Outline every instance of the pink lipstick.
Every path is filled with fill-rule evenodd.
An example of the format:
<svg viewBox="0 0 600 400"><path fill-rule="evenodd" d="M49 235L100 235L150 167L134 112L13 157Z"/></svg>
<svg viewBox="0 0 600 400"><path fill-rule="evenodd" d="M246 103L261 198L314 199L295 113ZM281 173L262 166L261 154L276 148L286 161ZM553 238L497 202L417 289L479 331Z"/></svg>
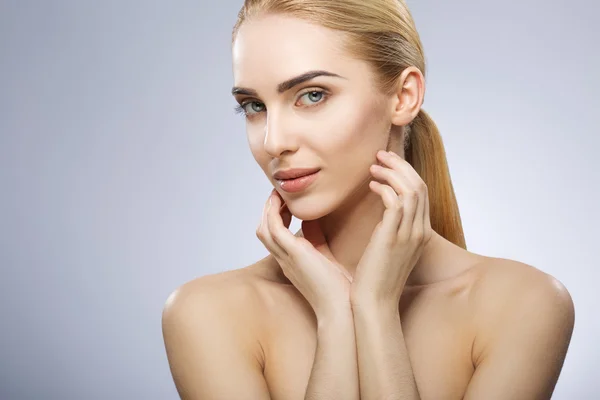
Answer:
<svg viewBox="0 0 600 400"><path fill-rule="evenodd" d="M293 170L281 171L274 174L276 181L282 190L289 193L294 193L299 192L307 188L318 177L319 169L291 169Z"/></svg>

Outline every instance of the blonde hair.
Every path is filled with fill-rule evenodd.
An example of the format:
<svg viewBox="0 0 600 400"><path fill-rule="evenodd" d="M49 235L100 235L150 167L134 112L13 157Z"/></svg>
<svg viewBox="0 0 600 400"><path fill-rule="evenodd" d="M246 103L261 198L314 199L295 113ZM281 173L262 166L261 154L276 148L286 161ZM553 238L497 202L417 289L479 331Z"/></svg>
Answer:
<svg viewBox="0 0 600 400"><path fill-rule="evenodd" d="M411 14L403 0L245 0L232 33L232 43L234 42L238 31L243 22L253 17L269 14L280 14L298 18L331 29L345 33L344 50L354 57L368 62L373 68L377 88L384 94L391 95L397 90L396 83L405 68L415 66L425 75L426 68L423 48ZM436 124L422 108L413 121L404 127L405 139L404 145L406 161L410 163L428 187L430 203L430 216L432 229L451 242L465 249L466 245L459 210L450 176L443 142Z"/></svg>

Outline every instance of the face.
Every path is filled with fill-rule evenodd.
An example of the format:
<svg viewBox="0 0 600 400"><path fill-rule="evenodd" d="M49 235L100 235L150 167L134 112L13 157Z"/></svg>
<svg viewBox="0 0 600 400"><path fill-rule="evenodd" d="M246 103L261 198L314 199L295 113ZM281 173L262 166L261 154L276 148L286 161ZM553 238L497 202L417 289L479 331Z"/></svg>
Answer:
<svg viewBox="0 0 600 400"><path fill-rule="evenodd" d="M349 200L368 192L368 182L372 178L368 168L376 162L377 150L386 149L391 125L387 98L375 89L374 78L369 64L343 53L341 44L342 34L295 18L280 16L267 16L247 21L241 26L233 46L234 87L239 89L234 96L243 108L239 110L246 119L247 135L252 154L270 181L284 199L293 215L302 220L313 220L328 214ZM319 168L316 178L306 189L292 193L286 192L272 175L277 171L293 168ZM308 80L278 87L282 83L311 71L325 71L327 75L316 76Z"/></svg>

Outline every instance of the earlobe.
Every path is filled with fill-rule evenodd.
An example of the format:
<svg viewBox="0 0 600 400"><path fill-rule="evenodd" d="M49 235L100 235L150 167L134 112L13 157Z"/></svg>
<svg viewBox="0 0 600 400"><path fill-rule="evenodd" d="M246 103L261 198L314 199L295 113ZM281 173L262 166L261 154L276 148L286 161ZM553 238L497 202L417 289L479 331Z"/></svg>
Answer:
<svg viewBox="0 0 600 400"><path fill-rule="evenodd" d="M411 66L405 69L402 73L398 81L398 91L393 95L391 122L395 125L401 126L409 124L419 113L424 98L425 86L424 77L419 69Z"/></svg>

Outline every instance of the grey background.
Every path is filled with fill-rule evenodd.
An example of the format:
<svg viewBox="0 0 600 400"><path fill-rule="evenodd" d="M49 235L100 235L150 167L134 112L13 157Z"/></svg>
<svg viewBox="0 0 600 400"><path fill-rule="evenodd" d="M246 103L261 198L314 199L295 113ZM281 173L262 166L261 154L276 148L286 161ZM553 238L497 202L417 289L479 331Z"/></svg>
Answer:
<svg viewBox="0 0 600 400"><path fill-rule="evenodd" d="M177 399L161 337L160 315L166 298L178 285L202 275L245 266L268 254L254 234L270 185L248 150L243 117L233 114L230 32L242 0L197 1L34 1L0 0L0 382L0 399ZM449 1L408 0L427 54L427 94L424 106L442 131L470 251L524 261L559 278L570 290L576 306L575 331L554 399L600 399L597 234L599 223L599 55L598 1L489 0Z"/></svg>

